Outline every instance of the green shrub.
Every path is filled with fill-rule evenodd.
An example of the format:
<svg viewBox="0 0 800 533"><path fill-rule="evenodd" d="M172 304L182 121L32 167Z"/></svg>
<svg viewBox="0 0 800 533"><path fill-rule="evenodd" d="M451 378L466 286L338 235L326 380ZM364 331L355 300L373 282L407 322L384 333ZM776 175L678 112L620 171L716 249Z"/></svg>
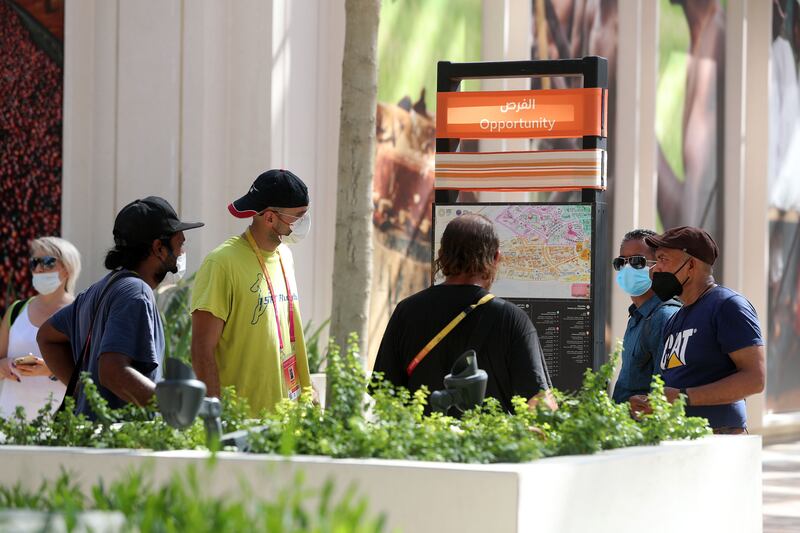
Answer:
<svg viewBox="0 0 800 533"><path fill-rule="evenodd" d="M190 307L192 286L193 286L195 273L187 278L180 280L177 284L158 289L156 294L157 306L161 314L165 340L165 348L164 357L174 357L191 365L191 311Z"/></svg>
<svg viewBox="0 0 800 533"><path fill-rule="evenodd" d="M704 419L686 417L682 400L671 404L665 400L661 379L655 378L649 400L654 412L637 420L631 417L627 404L616 404L606 391L620 350L597 373L587 369L581 389L573 393L554 392L560 407L554 412L541 404L530 410L524 398L514 398L514 413L505 413L496 400L490 398L458 419L436 413L424 415L429 391L423 389L411 394L403 388L395 388L374 375L371 387L372 399L366 394L368 381L359 356L357 339L351 335L344 353L331 341L328 351L329 408L323 411L306 392L298 401L283 400L272 412L262 412L257 418L250 418L248 404L229 388L223 393L223 432L259 427L250 433L250 451L260 453L327 455L334 457L405 459L475 463L524 462L548 456L589 453L628 446L654 444L666 439L697 438L711 433ZM2 443L119 448L146 448L155 450L204 448L205 442L204 428L199 420L182 432L167 425L154 404L143 408L130 405L118 410L111 410L86 374L82 377L88 400L98 418L93 422L68 410L51 416L46 408L29 424L22 413L0 422Z"/></svg>
<svg viewBox="0 0 800 533"><path fill-rule="evenodd" d="M92 487L88 498L72 480L80 477L64 472L53 482L43 482L36 492L25 490L18 484L12 487L0 486L0 509L29 509L63 514L69 530L74 527L78 513L91 510L104 511L119 511L125 515L129 531L155 532L189 531L198 532L237 531L301 533L342 531L366 533L383 531L385 520L383 516L374 517L368 511L366 499L358 497L353 487L347 490L341 498L333 498L333 483L329 481L319 490L308 489L300 474L271 501L260 499L248 486L243 486L237 497L211 497L204 493L202 478L194 468L189 468L184 475L174 476L160 487L152 483L149 475L141 471L135 471L107 485L101 483Z"/></svg>
<svg viewBox="0 0 800 533"><path fill-rule="evenodd" d="M326 361L326 357L320 347L320 340L323 329L328 326L330 319L326 319L319 326L315 328L311 319L307 322L303 330L305 337L305 346L310 373L318 373L323 371L323 365Z"/></svg>

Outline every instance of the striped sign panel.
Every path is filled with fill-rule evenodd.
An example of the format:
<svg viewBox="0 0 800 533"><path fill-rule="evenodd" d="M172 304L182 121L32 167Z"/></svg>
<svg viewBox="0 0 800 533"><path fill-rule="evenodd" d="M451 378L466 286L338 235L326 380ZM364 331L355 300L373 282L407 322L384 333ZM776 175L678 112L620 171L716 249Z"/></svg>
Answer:
<svg viewBox="0 0 800 533"><path fill-rule="evenodd" d="M570 150L507 152L437 152L435 164L435 188L442 190L505 191L530 191L575 190L586 188L605 190L606 186L606 151L598 149L589 150Z"/></svg>

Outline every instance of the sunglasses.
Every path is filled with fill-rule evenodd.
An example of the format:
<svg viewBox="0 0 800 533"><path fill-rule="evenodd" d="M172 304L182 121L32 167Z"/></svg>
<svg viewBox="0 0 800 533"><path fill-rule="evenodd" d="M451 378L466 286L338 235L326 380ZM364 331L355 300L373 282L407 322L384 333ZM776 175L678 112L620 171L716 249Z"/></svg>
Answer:
<svg viewBox="0 0 800 533"><path fill-rule="evenodd" d="M612 264L614 270L618 271L622 269L626 263L635 269L643 269L649 264L655 264L657 261L648 260L643 256L638 255L636 256L624 257L620 256L613 259Z"/></svg>
<svg viewBox="0 0 800 533"><path fill-rule="evenodd" d="M31 257L29 261L30 266L31 270L35 270L39 265L46 269L52 269L56 266L58 259L52 256L45 256L41 257Z"/></svg>

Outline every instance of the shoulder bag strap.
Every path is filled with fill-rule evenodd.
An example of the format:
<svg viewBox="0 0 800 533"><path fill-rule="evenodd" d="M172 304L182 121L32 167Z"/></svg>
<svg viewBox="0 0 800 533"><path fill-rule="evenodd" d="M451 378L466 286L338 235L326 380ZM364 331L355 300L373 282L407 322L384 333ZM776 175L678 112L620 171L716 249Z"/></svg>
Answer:
<svg viewBox="0 0 800 533"><path fill-rule="evenodd" d="M89 353L90 349L92 332L102 301L113 284L122 279L137 276L133 272L125 270L118 270L108 279L96 301L93 310L86 339L75 363L75 366L66 389L65 398L70 397L75 397L75 393L81 372L85 370L86 363L89 359ZM63 401L58 411L64 410L65 405Z"/></svg>
<svg viewBox="0 0 800 533"><path fill-rule="evenodd" d="M18 317L23 309L30 299L29 297L28 299L24 299L17 300L11 304L9 322L9 328L13 325L15 321Z"/></svg>
<svg viewBox="0 0 800 533"><path fill-rule="evenodd" d="M408 376L411 376L415 368L458 324L471 312L476 308L492 300L495 296L490 293L480 298L476 303L470 305L461 312L454 318L430 341L425 345L409 364L406 370Z"/></svg>

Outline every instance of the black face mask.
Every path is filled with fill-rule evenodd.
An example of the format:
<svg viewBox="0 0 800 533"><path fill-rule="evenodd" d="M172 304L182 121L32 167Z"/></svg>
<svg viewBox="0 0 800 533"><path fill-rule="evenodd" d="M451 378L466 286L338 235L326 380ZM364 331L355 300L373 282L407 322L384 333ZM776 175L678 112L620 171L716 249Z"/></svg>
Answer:
<svg viewBox="0 0 800 533"><path fill-rule="evenodd" d="M665 302L673 298L682 294L683 286L688 280L683 283L679 282L676 275L688 262L691 258L688 258L675 273L667 272L653 272L652 289L659 299Z"/></svg>

